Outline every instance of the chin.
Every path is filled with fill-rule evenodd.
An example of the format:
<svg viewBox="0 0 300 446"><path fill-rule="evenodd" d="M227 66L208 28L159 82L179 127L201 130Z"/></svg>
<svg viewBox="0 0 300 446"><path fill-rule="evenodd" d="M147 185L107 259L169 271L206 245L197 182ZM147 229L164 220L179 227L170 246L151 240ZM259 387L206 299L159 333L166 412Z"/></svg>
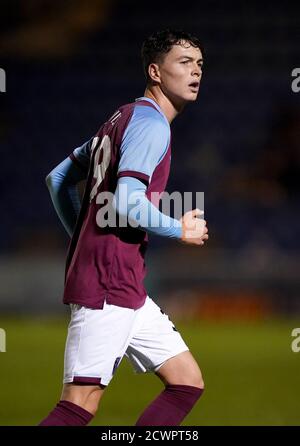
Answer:
<svg viewBox="0 0 300 446"><path fill-rule="evenodd" d="M183 109L187 103L195 102L197 99L198 93L191 93L185 96L178 97L174 100L174 104L176 104L176 108L179 109Z"/></svg>
<svg viewBox="0 0 300 446"><path fill-rule="evenodd" d="M187 99L186 97L185 100L187 102L192 102L196 101L198 97L198 93L192 93L194 94L190 94Z"/></svg>
<svg viewBox="0 0 300 446"><path fill-rule="evenodd" d="M188 91L186 94L184 99L187 101L195 101L197 99L199 92L199 90L195 91Z"/></svg>

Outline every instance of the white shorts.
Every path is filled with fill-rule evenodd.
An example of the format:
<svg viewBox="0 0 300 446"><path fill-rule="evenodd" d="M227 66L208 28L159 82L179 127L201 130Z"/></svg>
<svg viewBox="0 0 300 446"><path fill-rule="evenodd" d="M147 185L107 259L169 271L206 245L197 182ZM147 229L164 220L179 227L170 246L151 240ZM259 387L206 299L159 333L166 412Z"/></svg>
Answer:
<svg viewBox="0 0 300 446"><path fill-rule="evenodd" d="M124 355L130 360L136 372L155 372L169 359L188 349L181 336L167 316L148 295L145 304L137 310L111 305L105 303L103 309L91 309L75 304L71 304L71 320L69 325L65 351L64 372L64 383L78 382L91 384L108 385Z"/></svg>

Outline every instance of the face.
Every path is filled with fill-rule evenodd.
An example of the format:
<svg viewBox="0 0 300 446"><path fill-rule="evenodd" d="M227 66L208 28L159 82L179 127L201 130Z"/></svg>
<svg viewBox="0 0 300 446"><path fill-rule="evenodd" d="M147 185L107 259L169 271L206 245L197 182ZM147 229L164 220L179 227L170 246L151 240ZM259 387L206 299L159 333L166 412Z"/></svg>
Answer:
<svg viewBox="0 0 300 446"><path fill-rule="evenodd" d="M157 69L157 79L163 92L175 105L182 106L188 102L195 101L197 97L199 89L202 73L203 58L200 49L193 47L190 43L183 41L178 44L174 45L168 53L164 57L160 63L150 65L156 65Z"/></svg>

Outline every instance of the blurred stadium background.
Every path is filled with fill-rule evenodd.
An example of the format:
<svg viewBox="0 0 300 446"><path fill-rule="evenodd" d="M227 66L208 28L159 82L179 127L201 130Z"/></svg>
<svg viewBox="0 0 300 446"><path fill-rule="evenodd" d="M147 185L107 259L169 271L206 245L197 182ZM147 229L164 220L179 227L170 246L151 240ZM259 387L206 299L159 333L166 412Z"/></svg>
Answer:
<svg viewBox="0 0 300 446"><path fill-rule="evenodd" d="M169 26L188 30L201 38L205 49L204 73L198 101L173 123L172 168L167 191L205 191L205 215L210 229L210 241L204 249L190 248L152 236L147 258L148 270L147 286L149 293L175 321L199 361L204 374L207 390L184 425L299 424L300 355L291 351L292 329L300 326L300 276L299 271L300 237L300 93L292 93L292 69L300 66L299 44L300 6L276 1L258 2L217 1L182 3L165 1L153 5L134 0L89 0L85 1L11 0L1 2L0 29L0 65L7 74L7 93L0 93L1 194L0 269L0 327L6 331L6 352L0 355L0 425L36 425L59 399L63 362L63 352L68 320L68 308L61 304L65 257L68 240L55 215L44 181L46 174L75 148L93 135L101 123L120 105L143 95L144 79L139 55L142 41L152 31ZM133 425L140 411L161 388L155 377L134 376L124 360L103 401L93 425Z"/></svg>

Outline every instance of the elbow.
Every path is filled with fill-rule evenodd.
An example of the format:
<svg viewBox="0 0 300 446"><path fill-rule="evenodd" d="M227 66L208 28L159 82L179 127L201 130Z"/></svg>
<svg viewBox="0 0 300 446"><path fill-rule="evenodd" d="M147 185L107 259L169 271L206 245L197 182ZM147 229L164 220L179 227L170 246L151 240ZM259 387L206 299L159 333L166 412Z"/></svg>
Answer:
<svg viewBox="0 0 300 446"><path fill-rule="evenodd" d="M51 190L52 182L52 176L50 172L45 178L45 183L49 190L50 188Z"/></svg>
<svg viewBox="0 0 300 446"><path fill-rule="evenodd" d="M45 183L51 195L55 193L57 193L61 186L61 183L57 181L57 179L52 170L45 178Z"/></svg>

